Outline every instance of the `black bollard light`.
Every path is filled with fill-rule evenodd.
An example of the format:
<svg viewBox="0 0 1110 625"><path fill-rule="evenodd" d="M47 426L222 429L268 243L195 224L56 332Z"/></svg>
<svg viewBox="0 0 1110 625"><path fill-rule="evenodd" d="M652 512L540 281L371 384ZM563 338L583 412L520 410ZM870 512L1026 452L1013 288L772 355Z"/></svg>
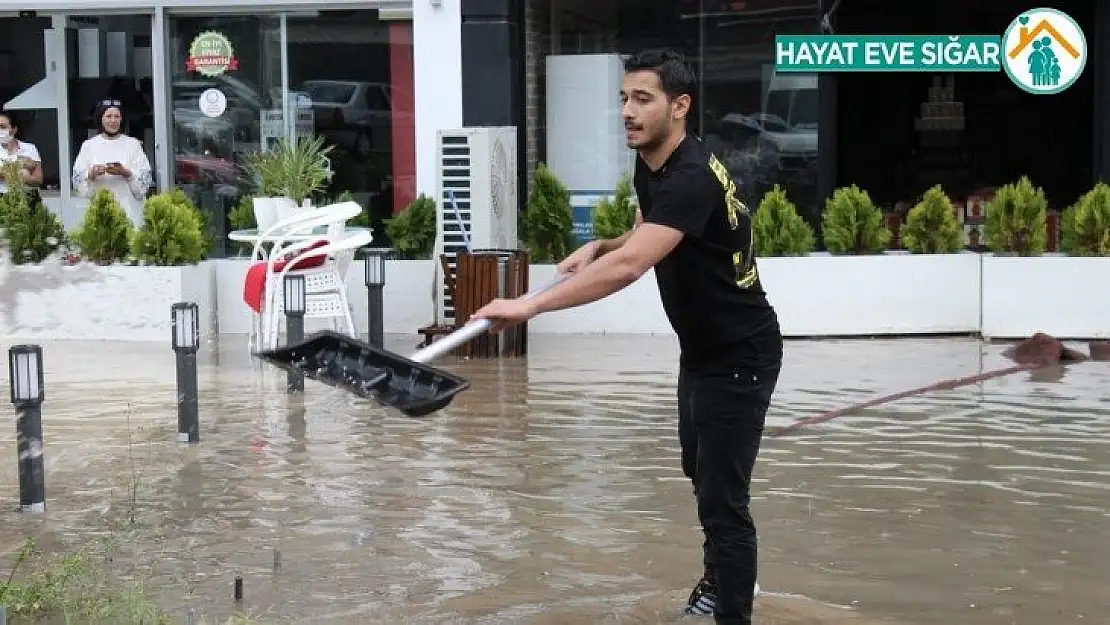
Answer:
<svg viewBox="0 0 1110 625"><path fill-rule="evenodd" d="M306 291L305 276L297 274L288 274L284 277L283 288L283 297L284 311L286 318L286 345L292 345L304 341L304 318L306 310ZM304 373L290 371L287 375L287 393L304 392Z"/></svg>
<svg viewBox="0 0 1110 625"><path fill-rule="evenodd" d="M44 449L41 416L41 406L44 400L42 350L39 345L20 345L9 348L9 374L12 402L16 408L18 471L21 510L29 512L41 512L45 511L44 464Z"/></svg>
<svg viewBox="0 0 1110 625"><path fill-rule="evenodd" d="M368 248L365 263L365 284L367 288L368 328L368 342L375 347L383 348L384 338L384 304L383 293L385 281L385 267L387 259L391 256L392 250L388 248Z"/></svg>
<svg viewBox="0 0 1110 625"><path fill-rule="evenodd" d="M197 353L199 349L199 308L196 303L180 302L172 305L172 345L176 355L178 422L178 442L193 443L199 442L199 389L197 367Z"/></svg>

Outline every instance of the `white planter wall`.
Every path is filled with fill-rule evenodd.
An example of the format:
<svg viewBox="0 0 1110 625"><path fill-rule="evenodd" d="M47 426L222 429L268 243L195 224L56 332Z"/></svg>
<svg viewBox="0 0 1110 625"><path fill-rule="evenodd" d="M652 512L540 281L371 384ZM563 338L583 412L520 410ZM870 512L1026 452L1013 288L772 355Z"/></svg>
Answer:
<svg viewBox="0 0 1110 625"><path fill-rule="evenodd" d="M1110 258L1100 257L1089 258L1056 256L1030 257L1001 257L987 254L982 257L983 279L982 302L983 310L982 333L987 338L1024 338L1041 331L1057 338L1110 338Z"/></svg>
<svg viewBox="0 0 1110 625"><path fill-rule="evenodd" d="M169 344L171 337L171 306L180 301L196 302L200 309L200 331L203 338L214 332L216 293L215 270L211 260L193 266L165 267L96 266L87 264L66 267L53 263L36 266L0 267L0 336L7 340L96 340L119 341L163 341Z"/></svg>
<svg viewBox="0 0 1110 625"><path fill-rule="evenodd" d="M943 255L816 256L791 258L762 258L758 261L763 285L775 307L785 336L835 336L975 332L979 329L980 313L979 291L980 267L978 254ZM654 274L649 271L639 281L617 294L585 306L540 316L530 322L530 331L538 333L598 333L669 334L673 333L662 309ZM529 277L533 289L553 278L553 266L534 266Z"/></svg>
<svg viewBox="0 0 1110 625"><path fill-rule="evenodd" d="M639 280L618 293L587 305L540 315L528 322L529 333L578 334L673 334L661 304L654 271L650 270ZM537 289L552 281L555 275L555 267L551 265L535 265L530 267L529 289Z"/></svg>
<svg viewBox="0 0 1110 625"><path fill-rule="evenodd" d="M434 275L432 261L395 260L386 262L386 284L384 290L384 333L412 334L415 338L418 329L433 323L434 308L433 303ZM216 266L219 334L224 335L246 335L251 331L251 311L243 300L243 288L249 261L243 259L222 259L214 261ZM367 290L364 283L364 261L354 261L346 278L348 297L352 306L357 333L365 333L367 329ZM307 319L305 325L306 333L333 327L328 319Z"/></svg>
<svg viewBox="0 0 1110 625"><path fill-rule="evenodd" d="M825 256L762 258L757 260L763 285L778 314L783 334L790 337L977 332L980 324L980 262L977 253L926 255Z"/></svg>
<svg viewBox="0 0 1110 625"><path fill-rule="evenodd" d="M857 257L762 258L759 262L763 282L787 337L960 333L979 333L990 338L1026 338L1039 330L1061 338L1110 338L1110 289L1099 286L1110 282L1110 258L1017 258L965 253L950 255L885 255ZM203 334L246 335L250 327L250 312L242 298L247 261L227 258L182 268L62 266L18 267L0 266L0 338L7 340L67 340L169 341L171 304L178 301L195 301L201 306ZM653 271L620 293L582 307L542 315L529 323L532 334L673 334L662 308ZM385 333L410 335L415 345L418 329L434 322L432 261L388 261L385 292ZM346 279L357 333L365 333L367 313L362 261L354 262ZM554 277L553 265L533 265L529 284L535 289ZM309 320L305 329L310 332L331 326L326 320Z"/></svg>

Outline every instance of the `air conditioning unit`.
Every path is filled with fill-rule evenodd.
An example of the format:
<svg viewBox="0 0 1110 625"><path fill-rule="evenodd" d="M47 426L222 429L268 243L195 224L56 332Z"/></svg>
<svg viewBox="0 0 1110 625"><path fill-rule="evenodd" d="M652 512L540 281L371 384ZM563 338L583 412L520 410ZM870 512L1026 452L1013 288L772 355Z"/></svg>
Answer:
<svg viewBox="0 0 1110 625"><path fill-rule="evenodd" d="M454 310L442 264L438 262L441 254L446 257L448 268L453 274L457 252L479 249L518 249L518 203L517 130L515 126L503 127L483 127L441 130L437 134L437 232L435 252L436 266L436 306L439 323L450 324L454 322Z"/></svg>

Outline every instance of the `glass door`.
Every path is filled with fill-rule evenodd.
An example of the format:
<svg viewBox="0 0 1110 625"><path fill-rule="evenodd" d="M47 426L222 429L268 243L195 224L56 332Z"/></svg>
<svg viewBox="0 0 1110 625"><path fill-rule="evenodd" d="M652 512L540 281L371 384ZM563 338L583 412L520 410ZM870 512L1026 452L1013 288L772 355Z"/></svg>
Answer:
<svg viewBox="0 0 1110 625"><path fill-rule="evenodd" d="M51 27L42 31L44 52L45 78L6 106L11 109L33 111L33 120L37 122L41 116L52 114L57 121L56 142L42 141L50 135L42 124L20 129L41 136L40 154L44 157L44 201L59 215L67 229L76 228L83 219L88 198L77 195L71 184L74 161L84 141L99 132L93 113L98 102L107 99L120 101L124 117L121 132L141 141L151 165L155 162L156 146L154 96L152 15L147 14L91 15L58 13L50 16ZM155 179L149 191L154 192L161 180ZM35 37L33 33L25 32L21 35Z"/></svg>
<svg viewBox="0 0 1110 625"><path fill-rule="evenodd" d="M227 217L240 201L250 201L251 193L243 168L245 155L267 148L276 138L285 136L285 120L282 112L285 99L282 71L281 19L279 15L168 15L168 81L173 185L180 187L208 217L210 230L215 237L213 256L222 256L230 252L225 235L231 228Z"/></svg>

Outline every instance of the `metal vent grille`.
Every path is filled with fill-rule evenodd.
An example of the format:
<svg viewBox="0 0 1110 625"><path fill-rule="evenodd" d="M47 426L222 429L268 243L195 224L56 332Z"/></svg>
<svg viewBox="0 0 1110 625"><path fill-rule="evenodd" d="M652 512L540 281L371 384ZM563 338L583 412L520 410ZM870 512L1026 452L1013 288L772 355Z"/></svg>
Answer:
<svg viewBox="0 0 1110 625"><path fill-rule="evenodd" d="M447 269L453 277L457 266L456 257L460 251L467 251L467 241L472 233L471 218L471 201L473 184L472 153L469 136L463 134L454 136L446 135L441 136L440 154L441 196L437 203L443 230L443 253L447 261ZM443 320L447 323L454 322L454 311L453 301L445 280L438 285L443 291Z"/></svg>

